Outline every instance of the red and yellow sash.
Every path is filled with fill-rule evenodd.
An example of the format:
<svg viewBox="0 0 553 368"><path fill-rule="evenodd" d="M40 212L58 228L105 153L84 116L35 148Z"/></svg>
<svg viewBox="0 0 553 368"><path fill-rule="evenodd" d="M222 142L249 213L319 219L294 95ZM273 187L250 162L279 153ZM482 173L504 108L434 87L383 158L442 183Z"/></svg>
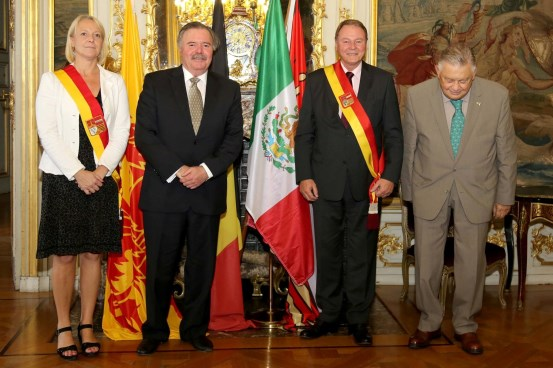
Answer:
<svg viewBox="0 0 553 368"><path fill-rule="evenodd" d="M84 80L73 65L69 65L63 69L54 72L56 76L72 98L78 107L84 129L91 144L96 157L101 157L109 141L109 134L102 109L99 103L93 95ZM119 175L117 170L113 170L112 176L117 183L119 182Z"/></svg>
<svg viewBox="0 0 553 368"><path fill-rule="evenodd" d="M378 199L375 193L370 191L383 172L385 163L383 147L379 158L376 141L372 125L370 119L357 97L343 70L339 61L334 64L324 68L325 73L337 101L342 111L353 131L359 145L368 168L371 174L374 178L368 189L369 193L370 205L368 225L370 229L379 228L379 221L378 210L375 215L373 208L378 208Z"/></svg>

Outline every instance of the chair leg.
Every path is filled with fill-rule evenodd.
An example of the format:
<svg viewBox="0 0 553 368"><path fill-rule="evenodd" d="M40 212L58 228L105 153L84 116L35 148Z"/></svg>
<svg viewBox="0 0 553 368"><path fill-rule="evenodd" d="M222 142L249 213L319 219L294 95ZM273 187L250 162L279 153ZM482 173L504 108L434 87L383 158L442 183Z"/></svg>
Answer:
<svg viewBox="0 0 553 368"><path fill-rule="evenodd" d="M502 308L505 309L507 305L504 296L505 289L507 277L507 267L504 261L503 262L500 266L498 271L499 273L498 294L499 301L501 305Z"/></svg>
<svg viewBox="0 0 553 368"><path fill-rule="evenodd" d="M451 274L449 270L445 267L444 267L442 271L442 275L439 294L440 303L442 307L442 311L443 315L445 315L446 303L448 287L448 280Z"/></svg>
<svg viewBox="0 0 553 368"><path fill-rule="evenodd" d="M409 283L409 264L407 263L402 263L402 267L403 285L402 290L400 296L400 300L404 302L407 298Z"/></svg>

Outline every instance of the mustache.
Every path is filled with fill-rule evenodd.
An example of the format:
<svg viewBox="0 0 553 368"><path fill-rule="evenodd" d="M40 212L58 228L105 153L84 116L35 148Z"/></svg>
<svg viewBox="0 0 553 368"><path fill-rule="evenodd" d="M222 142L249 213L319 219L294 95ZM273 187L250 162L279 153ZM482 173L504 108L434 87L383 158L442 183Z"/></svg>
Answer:
<svg viewBox="0 0 553 368"><path fill-rule="evenodd" d="M206 55L200 54L195 54L192 56L192 60L207 60L207 59Z"/></svg>

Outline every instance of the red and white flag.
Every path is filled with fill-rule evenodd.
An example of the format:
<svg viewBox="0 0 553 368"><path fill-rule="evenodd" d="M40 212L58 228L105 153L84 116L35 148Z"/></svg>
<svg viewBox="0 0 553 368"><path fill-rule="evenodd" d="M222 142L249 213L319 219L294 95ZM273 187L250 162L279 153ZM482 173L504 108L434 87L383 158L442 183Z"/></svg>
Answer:
<svg viewBox="0 0 553 368"><path fill-rule="evenodd" d="M307 70L305 52L305 48L301 16L299 9L299 2L295 0L291 0L289 4L286 20L286 25L287 37L290 54L290 60L298 108L301 109L304 91ZM313 291L315 290L316 274L314 273L304 285L298 285L291 279L289 281L284 328L291 330L299 326L303 326L314 322L319 315L319 311L314 298Z"/></svg>
<svg viewBox="0 0 553 368"><path fill-rule="evenodd" d="M280 1L271 0L266 19L263 42L260 50L259 69L254 110L254 121L252 126L250 150L248 156L248 188L246 200L246 208L255 227L296 284L303 285L313 273L313 241L309 205L301 195L295 179L294 137L299 113Z"/></svg>

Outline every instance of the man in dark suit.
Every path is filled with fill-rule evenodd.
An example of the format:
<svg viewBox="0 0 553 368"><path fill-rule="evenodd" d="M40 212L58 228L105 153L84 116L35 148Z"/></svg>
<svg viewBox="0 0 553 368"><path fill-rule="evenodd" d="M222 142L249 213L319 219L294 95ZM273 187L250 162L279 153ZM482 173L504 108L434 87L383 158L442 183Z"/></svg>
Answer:
<svg viewBox="0 0 553 368"><path fill-rule="evenodd" d="M182 66L147 74L137 108L136 146L147 161L139 205L143 212L146 247L146 301L147 319L142 327L143 339L136 352L141 355L154 353L160 343L167 340L170 332L167 320L173 283L185 242L187 249L184 278L185 288L181 323L179 330L181 340L190 342L197 350L212 351L212 342L205 336L210 318L210 294L216 258L219 217L226 209L226 170L239 155L242 147L243 125L240 89L238 84L222 76L207 71L219 41L210 28L198 22L191 22L179 31L178 40Z"/></svg>
<svg viewBox="0 0 553 368"><path fill-rule="evenodd" d="M345 20L338 26L335 37L337 53L340 59L336 64L313 72L307 77L305 93L295 140L296 166L296 180L305 199L313 203L317 265L316 301L322 311L318 320L299 335L303 338L316 338L337 330L344 297L347 301L346 318L356 343L363 346L372 345L372 337L368 328L369 310L375 296L377 248L380 198L390 195L400 175L403 151L403 142L399 110L393 79L389 73L363 62L368 36L365 26L357 20Z"/></svg>
<svg viewBox="0 0 553 368"><path fill-rule="evenodd" d="M421 314L417 330L409 340L408 346L413 349L425 348L430 345L431 340L440 337L443 312L438 296L443 265L443 255L452 210L454 215L455 290L452 306L455 337L469 354L479 354L484 351L476 333L478 326L474 318L482 306L486 262L485 247L491 218L501 219L508 214L514 201L516 182L516 142L507 89L497 83L476 77L476 63L469 47L462 45L452 45L441 53L436 69L437 76L408 89L404 119L405 153L401 179L404 199L413 202L415 232L416 282L416 302Z"/></svg>

